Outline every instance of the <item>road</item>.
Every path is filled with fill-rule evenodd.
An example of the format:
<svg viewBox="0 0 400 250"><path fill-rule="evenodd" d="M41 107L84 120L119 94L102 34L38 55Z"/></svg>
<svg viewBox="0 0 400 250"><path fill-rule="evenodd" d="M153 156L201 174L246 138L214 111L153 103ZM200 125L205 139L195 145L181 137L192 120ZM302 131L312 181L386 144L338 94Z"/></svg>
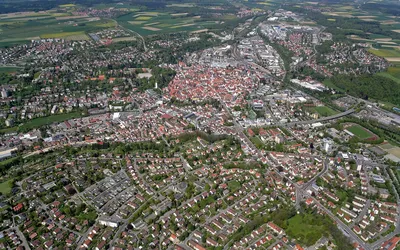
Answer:
<svg viewBox="0 0 400 250"><path fill-rule="evenodd" d="M314 183L316 179L323 175L328 171L329 167L329 160L327 157L323 162L323 170L315 176L309 181L302 186L302 188L304 191L308 191L306 190Z"/></svg>
<svg viewBox="0 0 400 250"><path fill-rule="evenodd" d="M138 33L130 29L124 27L120 25L117 26L120 27L120 28L128 31L134 34L142 40L143 46L146 53L148 49L145 43L145 40L143 36L142 36Z"/></svg>
<svg viewBox="0 0 400 250"><path fill-rule="evenodd" d="M320 202L305 191L295 183L291 181L291 180L287 178L288 182L292 184L296 189L296 198L312 198L314 201L320 208L322 210L334 221L342 228L348 233L352 241L357 243L366 250L370 250L371 248L360 239L351 229L338 218L329 210L323 206ZM275 171L277 173L283 178L285 177L278 170L278 168L276 164L267 158L268 165L272 167ZM326 167L325 165L323 171L318 174L317 176L323 174L326 170L327 172ZM263 154L257 149L259 157ZM310 185L310 181L306 184ZM296 203L298 202L296 199ZM251 140L250 143L252 143Z"/></svg>
<svg viewBox="0 0 400 250"><path fill-rule="evenodd" d="M30 250L31 248L30 249L29 245L26 240L24 235L23 234L19 229L18 227L15 227L10 229L16 230L15 231L22 243L22 246L24 246L26 250Z"/></svg>
<svg viewBox="0 0 400 250"><path fill-rule="evenodd" d="M313 198L315 203L319 206L318 207L331 217L337 224L339 226L346 231L346 232L354 242L357 242L360 246L366 250L372 249L369 247L360 239L359 238L349 227L338 218L329 210L322 205L318 200Z"/></svg>
<svg viewBox="0 0 400 250"><path fill-rule="evenodd" d="M351 114L355 112L356 111L352 108L344 112L330 116L317 119L313 120L302 121L285 123L279 123L274 125L278 126L291 127L291 126L300 125L311 124L319 122L324 122L340 118Z"/></svg>

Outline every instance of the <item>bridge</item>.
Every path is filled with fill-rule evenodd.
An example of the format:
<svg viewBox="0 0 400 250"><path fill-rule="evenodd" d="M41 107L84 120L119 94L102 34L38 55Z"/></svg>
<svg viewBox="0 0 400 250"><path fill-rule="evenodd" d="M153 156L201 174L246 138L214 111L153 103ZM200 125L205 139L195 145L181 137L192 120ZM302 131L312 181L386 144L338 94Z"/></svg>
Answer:
<svg viewBox="0 0 400 250"><path fill-rule="evenodd" d="M301 121L285 123L281 123L275 124L278 126L284 126L289 127L299 125L311 124L319 122L323 122L340 118L351 114L355 112L355 110L354 109L350 109L346 111L341 113L330 116L317 119L313 120Z"/></svg>

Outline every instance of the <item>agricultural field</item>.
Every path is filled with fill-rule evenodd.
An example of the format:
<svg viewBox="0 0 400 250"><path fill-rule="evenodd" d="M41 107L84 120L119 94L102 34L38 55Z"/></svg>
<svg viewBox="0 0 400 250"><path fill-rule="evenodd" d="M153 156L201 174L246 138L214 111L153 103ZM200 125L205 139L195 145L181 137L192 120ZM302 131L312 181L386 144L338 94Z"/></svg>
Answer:
<svg viewBox="0 0 400 250"><path fill-rule="evenodd" d="M361 126L357 124L346 124L345 126L345 130L346 130L361 140L376 140L377 138L377 136L368 130Z"/></svg>
<svg viewBox="0 0 400 250"><path fill-rule="evenodd" d="M149 11L147 12L132 12L128 14L118 17L116 20L120 25L141 35L153 35L163 33L186 32L193 32L197 31L211 28L216 27L220 24L220 21L205 20L198 16L188 16L188 12L176 13L172 13ZM232 21L236 20L236 16L227 14L223 19L225 20L228 19Z"/></svg>
<svg viewBox="0 0 400 250"><path fill-rule="evenodd" d="M114 43L119 42L131 41L135 41L138 39L135 37L120 37L116 38L113 38L113 42L116 42Z"/></svg>
<svg viewBox="0 0 400 250"><path fill-rule="evenodd" d="M395 48L388 48L390 47L383 49L369 49L368 51L375 55L382 57L383 57L390 62L400 62L400 48L399 46L395 46Z"/></svg>
<svg viewBox="0 0 400 250"><path fill-rule="evenodd" d="M49 34L45 34L40 36L40 38L45 38L43 39L52 38L62 38L66 40L88 40L90 39L88 35L84 32L82 31L78 31L80 32L65 32Z"/></svg>
<svg viewBox="0 0 400 250"><path fill-rule="evenodd" d="M398 49L371 49L373 48L369 49L369 52L381 57L387 58L396 57L400 57L400 50Z"/></svg>
<svg viewBox="0 0 400 250"><path fill-rule="evenodd" d="M62 4L64 5L59 5L60 8L67 8L74 7L77 5L73 4Z"/></svg>
<svg viewBox="0 0 400 250"><path fill-rule="evenodd" d="M87 33L113 27L118 24L114 21L109 19L91 18L87 16L75 16L71 13L55 13L51 11L46 12L30 13L30 12L15 14L0 15L0 47L2 47L29 42L29 41L44 38L62 38L68 40L85 40L89 39Z"/></svg>

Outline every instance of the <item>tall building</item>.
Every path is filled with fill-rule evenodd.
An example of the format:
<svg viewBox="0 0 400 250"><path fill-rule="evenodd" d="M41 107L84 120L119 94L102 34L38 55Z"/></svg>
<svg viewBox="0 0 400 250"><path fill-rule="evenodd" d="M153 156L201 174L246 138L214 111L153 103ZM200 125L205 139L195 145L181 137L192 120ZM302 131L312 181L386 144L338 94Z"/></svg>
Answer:
<svg viewBox="0 0 400 250"><path fill-rule="evenodd" d="M332 149L333 144L333 140L329 138L324 138L323 141L324 145L324 149L326 152L330 152Z"/></svg>

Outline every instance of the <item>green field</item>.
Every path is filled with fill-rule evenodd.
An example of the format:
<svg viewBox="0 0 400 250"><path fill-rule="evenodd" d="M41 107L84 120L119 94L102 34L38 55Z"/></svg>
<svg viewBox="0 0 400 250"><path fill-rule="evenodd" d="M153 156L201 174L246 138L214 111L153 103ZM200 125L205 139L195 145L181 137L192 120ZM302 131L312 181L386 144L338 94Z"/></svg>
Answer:
<svg viewBox="0 0 400 250"><path fill-rule="evenodd" d="M380 57L400 57L400 50L392 49L369 49L368 51L371 53L376 55Z"/></svg>
<svg viewBox="0 0 400 250"><path fill-rule="evenodd" d="M386 72L381 72L377 73L378 75L386 77L400 84L400 76L396 76L396 74L390 73L389 74L389 70ZM398 68L399 69L400 71L400 68Z"/></svg>
<svg viewBox="0 0 400 250"><path fill-rule="evenodd" d="M359 125L353 125L345 129L347 130L353 134L360 139L362 139L362 140L370 138L374 136L373 134L364 128Z"/></svg>
<svg viewBox="0 0 400 250"><path fill-rule="evenodd" d="M324 227L317 225L318 223L312 215L307 214L303 215L298 214L288 220L288 227L286 231L288 235L296 239L300 242L308 246L315 244L322 236L323 231Z"/></svg>
<svg viewBox="0 0 400 250"><path fill-rule="evenodd" d="M251 142L258 148L263 148L264 144L257 136L254 136L250 138Z"/></svg>
<svg viewBox="0 0 400 250"><path fill-rule="evenodd" d="M82 117L82 114L79 112L73 112L71 113L59 114L46 117L42 117L33 119L19 126L0 130L0 132L5 133L20 131L27 131L47 125L49 125L53 123L62 122L71 119Z"/></svg>
<svg viewBox="0 0 400 250"><path fill-rule="evenodd" d="M13 180L11 179L2 183L0 183L0 193L3 194L8 194L10 193L12 188L11 188L10 184L11 184Z"/></svg>
<svg viewBox="0 0 400 250"><path fill-rule="evenodd" d="M62 13L62 17L59 13L48 13L39 15L32 14L19 16L18 18L12 17L5 17L0 20L0 47L5 47L28 42L32 40L37 40L41 38L63 38L71 40L88 39L86 33L98 31L107 28L114 27L117 23L113 20L107 19L95 20L82 16L73 16L72 13Z"/></svg>
<svg viewBox="0 0 400 250"><path fill-rule="evenodd" d="M327 87L340 92L344 92L346 91L338 87L334 84L333 84L331 80L327 79L323 81L323 84Z"/></svg>
<svg viewBox="0 0 400 250"><path fill-rule="evenodd" d="M59 5L60 8L65 8L74 7L77 5L73 4L62 4L64 5Z"/></svg>
<svg viewBox="0 0 400 250"><path fill-rule="evenodd" d="M205 20L200 17L192 16L187 16L188 13L184 12L167 13L165 12L132 12L125 15L120 16L115 20L123 27L131 30L138 33L143 36L160 34L161 33L189 32L217 27L218 27L218 22L210 20ZM221 20L225 20L225 22L232 22L238 19L229 14L220 18Z"/></svg>
<svg viewBox="0 0 400 250"><path fill-rule="evenodd" d="M393 80L400 84L400 65L398 64L391 64L393 65L389 67L386 72L378 73Z"/></svg>
<svg viewBox="0 0 400 250"><path fill-rule="evenodd" d="M16 67L0 67L0 73L12 73L17 71L22 68Z"/></svg>
<svg viewBox="0 0 400 250"><path fill-rule="evenodd" d="M325 117L334 115L338 113L339 112L337 112L330 108L326 106L318 106L313 108L319 115Z"/></svg>
<svg viewBox="0 0 400 250"><path fill-rule="evenodd" d="M238 181L232 181L228 182L228 188L230 192L235 192L240 189L241 185Z"/></svg>

